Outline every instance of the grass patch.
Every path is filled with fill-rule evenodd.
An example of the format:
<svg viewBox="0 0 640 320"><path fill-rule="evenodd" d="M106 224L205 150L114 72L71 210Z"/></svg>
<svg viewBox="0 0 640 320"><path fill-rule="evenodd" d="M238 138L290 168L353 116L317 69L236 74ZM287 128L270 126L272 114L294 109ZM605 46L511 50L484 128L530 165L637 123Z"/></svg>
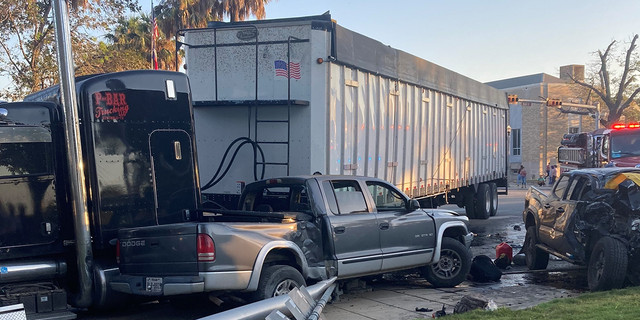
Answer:
<svg viewBox="0 0 640 320"><path fill-rule="evenodd" d="M625 289L593 293L588 293L575 298L569 298L557 299L528 309L515 311L505 308L501 308L493 312L478 310L458 315L449 315L442 319L455 320L467 320L480 319L485 320L502 319L506 320L517 319L572 319L585 320L592 319L596 320L604 319L608 320L615 319L640 319L640 287L634 287Z"/></svg>

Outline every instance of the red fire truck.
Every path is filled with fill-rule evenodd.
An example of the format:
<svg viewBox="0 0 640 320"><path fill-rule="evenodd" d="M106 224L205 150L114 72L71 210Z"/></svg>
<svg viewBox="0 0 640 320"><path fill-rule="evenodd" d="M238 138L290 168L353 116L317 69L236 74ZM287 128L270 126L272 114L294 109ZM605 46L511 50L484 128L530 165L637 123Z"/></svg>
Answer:
<svg viewBox="0 0 640 320"><path fill-rule="evenodd" d="M628 124L614 124L611 129L599 129L593 132L589 132L572 134L565 134L558 150L558 161L560 164L561 171L567 171L584 168L609 167L636 167L640 165L640 123L632 123Z"/></svg>

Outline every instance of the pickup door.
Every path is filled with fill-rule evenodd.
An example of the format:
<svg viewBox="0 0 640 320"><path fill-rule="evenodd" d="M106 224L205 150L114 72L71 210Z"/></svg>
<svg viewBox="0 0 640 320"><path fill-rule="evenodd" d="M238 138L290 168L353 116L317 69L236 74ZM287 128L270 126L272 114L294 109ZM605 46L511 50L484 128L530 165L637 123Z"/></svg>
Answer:
<svg viewBox="0 0 640 320"><path fill-rule="evenodd" d="M436 238L434 221L428 214L421 210L410 211L406 210L408 199L402 193L392 186L380 181L341 180L323 181L323 190L331 212L330 218L336 255L339 265L338 276L342 278L352 276L359 276L425 264L431 260Z"/></svg>
<svg viewBox="0 0 640 320"><path fill-rule="evenodd" d="M379 229L381 249L383 256L382 271L419 265L423 265L432 259L436 243L435 224L433 218L424 211L419 209L410 211L406 209L409 200L395 188L388 184L378 181L366 181L368 195L374 206Z"/></svg>

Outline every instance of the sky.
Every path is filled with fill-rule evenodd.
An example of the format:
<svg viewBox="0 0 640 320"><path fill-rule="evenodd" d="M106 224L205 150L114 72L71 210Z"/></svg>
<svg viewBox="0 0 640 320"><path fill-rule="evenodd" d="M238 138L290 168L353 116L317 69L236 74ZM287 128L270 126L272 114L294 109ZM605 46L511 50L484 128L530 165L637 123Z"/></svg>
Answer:
<svg viewBox="0 0 640 320"><path fill-rule="evenodd" d="M545 73L558 76L560 66L571 64L588 64L596 58L592 53L600 49L605 49L612 40L629 42L634 33L640 33L640 1L634 0L537 0L523 1L489 0L439 0L326 0L322 1L302 0L272 0L266 7L267 19L315 15L330 11L333 18L342 26L479 81L485 82L538 73ZM150 12L150 0L140 0L143 10ZM8 85L8 79L0 79L0 89Z"/></svg>

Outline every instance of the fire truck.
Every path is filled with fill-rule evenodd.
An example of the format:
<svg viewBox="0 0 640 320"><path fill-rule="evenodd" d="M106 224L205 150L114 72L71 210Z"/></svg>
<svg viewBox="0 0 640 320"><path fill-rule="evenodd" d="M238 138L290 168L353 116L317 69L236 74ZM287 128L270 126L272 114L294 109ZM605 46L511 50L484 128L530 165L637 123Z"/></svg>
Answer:
<svg viewBox="0 0 640 320"><path fill-rule="evenodd" d="M572 134L564 134L561 145L558 149L558 160L560 164L561 171L570 171L575 169L605 167L637 167L640 163L640 123L630 123L628 124L615 124L609 129L599 129L593 132L587 132Z"/></svg>

